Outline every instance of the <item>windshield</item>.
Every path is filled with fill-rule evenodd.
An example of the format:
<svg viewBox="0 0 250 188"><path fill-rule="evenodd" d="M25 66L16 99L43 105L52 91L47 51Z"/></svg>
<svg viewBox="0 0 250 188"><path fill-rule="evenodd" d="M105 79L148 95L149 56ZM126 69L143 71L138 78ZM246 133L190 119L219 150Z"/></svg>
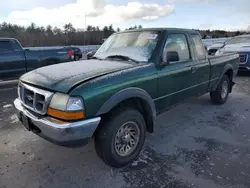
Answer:
<svg viewBox="0 0 250 188"><path fill-rule="evenodd" d="M237 37L232 39L225 43L228 45L229 44L239 44L246 43L250 43L250 36L248 37Z"/></svg>
<svg viewBox="0 0 250 188"><path fill-rule="evenodd" d="M99 59L104 59L110 56L126 56L139 62L148 62L148 61L151 57L154 50L156 46L158 38L158 34L157 32L147 31L140 31L136 32L132 31L134 32L117 33L110 36L98 50L95 55L94 57L101 58Z"/></svg>

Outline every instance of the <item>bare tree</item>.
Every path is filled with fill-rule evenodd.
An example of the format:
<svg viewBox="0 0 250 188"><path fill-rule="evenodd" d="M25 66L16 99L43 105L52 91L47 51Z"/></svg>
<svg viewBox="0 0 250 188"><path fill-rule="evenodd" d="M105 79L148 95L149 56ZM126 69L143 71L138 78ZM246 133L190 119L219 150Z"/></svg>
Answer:
<svg viewBox="0 0 250 188"><path fill-rule="evenodd" d="M0 24L0 37L9 37L16 38L20 41L22 45L27 47L36 46L48 46L71 45L98 45L102 43L104 38L106 38L115 32L120 32L121 30L120 28L114 29L112 25L106 26L101 29L97 26L88 25L86 30L84 29L78 29L74 28L72 24L70 23L64 25L63 29L49 25L46 27L39 27L34 23L32 23L27 27L20 26L4 22ZM230 31L216 30L213 31L209 30L198 30L204 38L208 36L217 37L230 37L243 34L244 33L240 31L228 32ZM127 29L140 29L143 27L140 25L131 27Z"/></svg>

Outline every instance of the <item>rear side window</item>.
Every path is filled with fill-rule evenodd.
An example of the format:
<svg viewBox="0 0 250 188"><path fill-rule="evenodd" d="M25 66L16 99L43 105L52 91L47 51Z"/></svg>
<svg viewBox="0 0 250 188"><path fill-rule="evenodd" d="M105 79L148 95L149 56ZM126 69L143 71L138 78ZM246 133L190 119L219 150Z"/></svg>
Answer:
<svg viewBox="0 0 250 188"><path fill-rule="evenodd" d="M199 35L197 34L193 34L192 33L191 38L194 44L194 50L198 59L204 59L206 58L206 54L205 49L201 41L201 39Z"/></svg>
<svg viewBox="0 0 250 188"><path fill-rule="evenodd" d="M10 41L0 41L0 52L4 52L13 51L12 45Z"/></svg>
<svg viewBox="0 0 250 188"><path fill-rule="evenodd" d="M190 54L188 45L186 37L184 34L169 34L167 40L165 44L164 50L169 51L175 51L177 52L179 56L179 60L181 61L185 61L190 59Z"/></svg>

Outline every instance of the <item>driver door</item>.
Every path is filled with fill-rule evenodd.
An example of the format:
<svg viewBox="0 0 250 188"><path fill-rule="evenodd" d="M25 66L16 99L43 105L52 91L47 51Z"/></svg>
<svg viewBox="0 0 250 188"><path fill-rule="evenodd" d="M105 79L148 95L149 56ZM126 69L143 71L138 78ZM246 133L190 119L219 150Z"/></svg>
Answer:
<svg viewBox="0 0 250 188"><path fill-rule="evenodd" d="M162 66L158 72L158 85L159 97L155 99L156 106L158 112L162 112L174 105L193 95L193 87L196 82L193 80L192 69L194 65L194 61L192 60L190 48L188 38L185 34L179 33L172 33L174 34L169 34L166 41L165 46L163 51L176 51L179 57L179 61L171 62L164 66Z"/></svg>

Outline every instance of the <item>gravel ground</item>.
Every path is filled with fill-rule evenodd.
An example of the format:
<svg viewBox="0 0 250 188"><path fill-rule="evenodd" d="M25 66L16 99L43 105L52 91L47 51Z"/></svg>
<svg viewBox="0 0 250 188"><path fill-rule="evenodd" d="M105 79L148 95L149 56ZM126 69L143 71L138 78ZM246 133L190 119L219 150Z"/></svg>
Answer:
<svg viewBox="0 0 250 188"><path fill-rule="evenodd" d="M125 188L129 187L154 188L162 187L173 188L197 187L204 188L250 188L250 119L249 115L250 109L250 76L245 75L235 78L236 85L226 104L219 106L211 104L208 95L189 101L174 108L158 117L154 134L148 134L144 149L139 158L129 166L119 169L113 169L107 166L99 159L94 150L93 140L84 148L72 149L56 146L25 130L18 121L12 104L16 94L16 88L0 88L0 188L73 188L77 187L106 188Z"/></svg>

